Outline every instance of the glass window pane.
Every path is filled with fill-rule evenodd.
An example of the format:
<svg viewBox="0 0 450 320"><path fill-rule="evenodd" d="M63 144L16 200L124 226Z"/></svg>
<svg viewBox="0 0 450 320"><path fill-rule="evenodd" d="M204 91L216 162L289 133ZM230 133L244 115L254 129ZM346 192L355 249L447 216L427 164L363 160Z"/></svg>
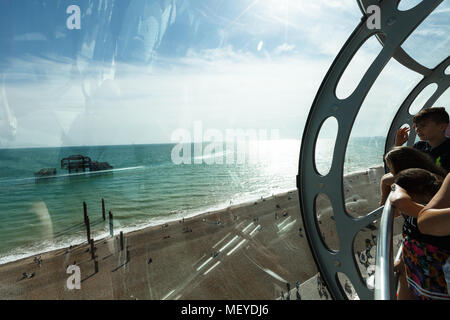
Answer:
<svg viewBox="0 0 450 320"><path fill-rule="evenodd" d="M448 56L448 50L450 43L450 27L448 23L448 12L450 9L450 2L444 0L416 29L406 40L402 45L402 48L413 58L426 67L433 69Z"/></svg>

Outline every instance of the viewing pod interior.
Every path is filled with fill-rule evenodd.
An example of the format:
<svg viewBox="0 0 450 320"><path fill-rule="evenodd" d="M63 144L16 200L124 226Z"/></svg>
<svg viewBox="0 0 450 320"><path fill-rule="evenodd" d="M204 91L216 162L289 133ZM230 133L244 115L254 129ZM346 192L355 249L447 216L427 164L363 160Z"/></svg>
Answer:
<svg viewBox="0 0 450 320"><path fill-rule="evenodd" d="M196 167L197 186L181 165L171 170L173 163L169 161L156 169L164 183L154 179L158 175L140 176L148 156L134 141L129 157L136 158L133 169L102 176L80 185L90 187L114 182L121 187L111 192L113 201L105 202L114 213L114 229L97 214L98 226L112 233L106 238L94 239L101 270L96 274L80 212L88 190L72 203L62 196L64 211L71 207L81 222L47 233L59 239L72 235L75 227L84 242L61 250L54 258L49 252L42 253L42 268L29 256L24 258L24 264L35 269L23 269L19 260L3 267L12 277L0 276L0 297L10 299L121 299L187 300L194 299L374 299L373 281L378 222L383 209L379 207L379 181L386 170L382 164L383 154L393 146L396 129L404 125L411 126L412 114L423 107L431 107L449 87L449 58L444 59L435 67L429 68L405 51L404 42L444 0L424 0L414 7L399 11L400 1L358 0L363 17L329 68L315 97L305 125L300 148L294 143L280 149L294 152L265 167L216 166L203 163ZM73 109L64 98L51 119L68 119L61 126L61 141L78 136L91 144L101 144L100 136L84 129L91 125L106 128L102 134L123 137L121 129L130 127L140 135L151 127L169 132L164 118L174 117L170 123L184 126L208 113L215 114L204 124L236 128L246 123L237 118L250 118L250 125L284 128L290 119L295 130L303 114L290 111L300 106L307 110L312 99L306 93L314 92L323 75L318 69L326 70L337 51L327 49L334 39L314 36L336 27L348 17L347 11L335 22L313 33L319 16L324 21L341 10L341 1L329 1L310 16L302 13L315 10L315 1L298 1L299 8L289 11L288 1L151 1L86 1L80 3L83 10L81 30L68 30L59 23L43 23L34 16L45 11L49 21L57 21L71 1L31 2L28 8L13 1L0 2L0 7L11 10L11 27L0 38L8 49L0 53L11 59L20 52L41 57L59 55L65 59L51 63L60 73L54 95L64 97L64 88L77 99ZM0 109L5 110L5 121L0 123L0 142L24 129L24 124L15 120L12 108L24 94L9 84L22 75L12 66L0 64ZM159 224L149 232L125 231L125 247L118 236L131 205L144 207L137 214L148 220L155 207L146 197L149 193L155 202L161 194L171 210L169 223ZM189 207L197 195L195 188L205 193L205 206L211 192L223 196L226 185L234 188L233 194L248 193L251 181L259 176L269 179L259 183L254 200L242 203L226 196L224 207L207 207L201 216L178 216L177 209ZM403 76L396 73L400 67L407 71L407 78L415 74L417 82L407 95L394 103L377 80L384 77L384 84ZM45 59L37 59L25 64L17 59L24 76L34 75L26 81L35 84L45 75ZM67 290L67 265L72 262L81 267L83 290ZM39 191L61 182L62 190L73 191L73 182L90 180L86 175L59 180L43 179ZM145 108L125 108L118 83L140 98ZM350 89L344 85L349 67L363 72ZM176 107L164 113L157 108L159 94ZM372 5L380 9L380 27L369 29L373 16ZM262 116L254 119L242 113L238 102L249 105L252 112ZM281 176L289 181L289 191L269 194L285 187L278 182ZM18 281L15 277L37 269L35 277ZM180 177L184 178L179 194L170 194L176 183ZM375 138L371 131L375 126L382 127L385 136ZM435 89L417 108L417 102L431 86ZM45 194L44 200L38 203L52 209L51 196ZM304 32L295 32L297 43L288 37L288 30L296 30L300 26ZM273 31L263 10L278 26L277 33ZM294 50L295 45L305 47L294 55L282 55ZM33 118L22 110L21 117L33 123ZM258 22L243 19L248 11ZM280 72L280 62L285 63L289 72ZM408 146L415 142L415 133L411 131ZM354 27L354 16L347 20L351 31ZM244 29L250 29L246 38L239 37ZM62 157L59 150L54 156L58 164ZM46 113L30 104L39 116ZM230 61L241 60L230 71ZM169 143L160 149L171 153ZM255 56L260 60L254 65L249 63ZM299 62L306 53L311 60ZM358 137L355 127L366 133ZM395 231L398 236L400 225L396 220ZM232 121L226 121L225 114L232 114ZM206 77L198 76L206 66ZM229 176L229 181L212 179ZM41 128L29 134L47 132ZM296 10L301 18L291 18ZM137 67L123 62L139 62ZM298 165L296 191L294 179ZM344 28L343 35L347 38L349 30ZM123 116L132 114L138 121ZM248 54L251 45L256 53ZM88 212L96 213L91 204ZM67 83L60 89L61 79ZM294 170L278 170L283 166Z"/></svg>

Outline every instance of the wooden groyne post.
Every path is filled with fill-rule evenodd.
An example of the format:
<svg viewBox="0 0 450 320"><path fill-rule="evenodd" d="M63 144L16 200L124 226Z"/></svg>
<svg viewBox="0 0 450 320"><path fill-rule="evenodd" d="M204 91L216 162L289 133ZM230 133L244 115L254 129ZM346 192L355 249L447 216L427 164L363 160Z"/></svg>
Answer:
<svg viewBox="0 0 450 320"><path fill-rule="evenodd" d="M102 217L104 222L106 220L105 209L105 202L103 198L102 199Z"/></svg>
<svg viewBox="0 0 450 320"><path fill-rule="evenodd" d="M94 240L92 239L90 239L90 244L91 258L94 259L95 259L95 255L96 257L95 253Z"/></svg>
<svg viewBox="0 0 450 320"><path fill-rule="evenodd" d="M112 237L114 237L113 226L113 216L110 210L109 213L109 219L110 235Z"/></svg>
<svg viewBox="0 0 450 320"><path fill-rule="evenodd" d="M90 229L90 224L88 216L86 222L87 239L87 240L89 244L91 240Z"/></svg>
<svg viewBox="0 0 450 320"><path fill-rule="evenodd" d="M93 257L94 261L94 267L95 273L98 273L99 269L98 264L98 256L96 255Z"/></svg>
<svg viewBox="0 0 450 320"><path fill-rule="evenodd" d="M123 233L121 230L120 235L120 250L123 251L124 246L124 242Z"/></svg>
<svg viewBox="0 0 450 320"><path fill-rule="evenodd" d="M87 222L87 217L88 219L87 210L87 206L86 202L83 202L83 207L84 217L84 221L86 225Z"/></svg>
<svg viewBox="0 0 450 320"><path fill-rule="evenodd" d="M91 238L90 235L90 225L89 218L87 212L87 206L86 202L83 202L83 206L84 220L86 228L87 236L87 242L89 243Z"/></svg>

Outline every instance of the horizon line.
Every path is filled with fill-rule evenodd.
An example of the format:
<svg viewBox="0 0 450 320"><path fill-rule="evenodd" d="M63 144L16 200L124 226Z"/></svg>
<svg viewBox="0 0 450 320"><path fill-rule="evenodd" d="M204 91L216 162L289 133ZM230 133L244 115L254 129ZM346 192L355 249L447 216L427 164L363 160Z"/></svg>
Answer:
<svg viewBox="0 0 450 320"><path fill-rule="evenodd" d="M160 145L177 145L183 142L156 142L154 143L140 143L118 144L112 144L90 145L72 145L50 146L18 146L4 147L0 147L0 150L19 149L36 149L59 148L71 148L94 147L106 147L133 146L133 145L137 146ZM249 141L270 141L275 140L277 141L282 140L286 141L289 140L302 141L302 139L294 138L279 138L281 139L251 140ZM356 138L387 138L382 136L358 136L354 137L350 137L349 140ZM223 142L227 142L227 140L220 141L201 141L201 143ZM193 144L200 143L199 141L187 142ZM324 139L329 139L328 137Z"/></svg>

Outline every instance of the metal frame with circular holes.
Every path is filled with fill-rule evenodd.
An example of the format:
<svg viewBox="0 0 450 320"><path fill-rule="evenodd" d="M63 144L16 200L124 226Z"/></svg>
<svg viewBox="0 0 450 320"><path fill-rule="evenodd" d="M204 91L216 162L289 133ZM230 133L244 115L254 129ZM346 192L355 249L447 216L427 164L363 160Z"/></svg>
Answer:
<svg viewBox="0 0 450 320"><path fill-rule="evenodd" d="M357 0L364 14L363 18L343 47L325 76L311 107L304 130L301 145L297 183L300 204L305 231L318 269L333 299L348 299L338 279L338 273L344 273L352 283L360 299L373 299L373 290L368 288L360 273L355 257L353 245L356 234L362 229L381 216L382 207L360 218L351 217L345 211L343 180L343 171L346 148L355 119L364 100L375 81L389 60L393 57L413 70L428 71L408 55L399 47L408 37L443 0L425 0L410 10L402 11L397 10L400 0ZM335 93L336 88L344 72L354 56L367 39L376 34L384 46L351 95L344 99L338 99ZM317 138L323 124L329 117L334 117L338 123L338 129L330 171L324 176L318 172L315 163L315 150ZM334 251L328 249L323 242L317 222L315 208L315 200L319 193L325 194L330 200L333 210L340 250ZM368 16L365 12L369 5L378 5L381 11L381 27L379 30L367 28ZM398 124L407 118L403 113L398 113ZM404 101L405 109L408 102ZM412 91L410 99L414 96ZM388 133L392 136L392 130Z"/></svg>

